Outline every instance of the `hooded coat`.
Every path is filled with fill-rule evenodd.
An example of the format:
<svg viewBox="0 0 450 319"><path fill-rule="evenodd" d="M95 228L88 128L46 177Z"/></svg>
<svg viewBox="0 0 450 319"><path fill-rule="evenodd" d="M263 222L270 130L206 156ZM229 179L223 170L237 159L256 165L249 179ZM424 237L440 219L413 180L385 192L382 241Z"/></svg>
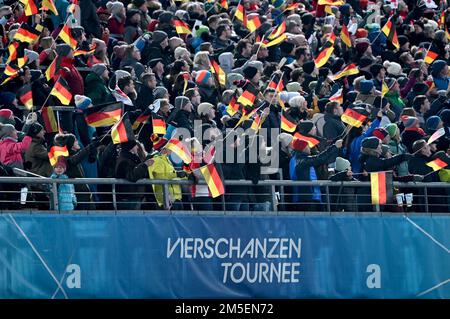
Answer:
<svg viewBox="0 0 450 319"><path fill-rule="evenodd" d="M92 72L87 75L85 83L86 90L85 91L85 95L89 97L92 101L93 106L94 105L108 102L109 101L115 101L111 91L106 84L102 78L95 73Z"/></svg>

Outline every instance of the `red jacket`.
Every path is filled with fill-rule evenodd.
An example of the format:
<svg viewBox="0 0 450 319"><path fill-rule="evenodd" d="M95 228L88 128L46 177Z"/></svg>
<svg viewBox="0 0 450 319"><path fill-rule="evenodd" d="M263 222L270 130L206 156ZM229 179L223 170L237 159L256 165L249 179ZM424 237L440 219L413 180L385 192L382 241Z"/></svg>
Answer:
<svg viewBox="0 0 450 319"><path fill-rule="evenodd" d="M82 77L79 72L74 65L74 60L66 57L62 57L60 65L60 73L62 77L66 80L68 84L71 89L72 96L79 95L84 95L84 82ZM70 70L68 72L63 69L64 67Z"/></svg>
<svg viewBox="0 0 450 319"><path fill-rule="evenodd" d="M22 153L26 151L29 147L31 143L32 139L30 136L25 136L21 142L17 142L17 141L9 137L5 138L0 141L0 161L2 164L17 167L23 167L23 162Z"/></svg>
<svg viewBox="0 0 450 319"><path fill-rule="evenodd" d="M123 35L125 30L125 20L124 18L122 22L120 22L113 16L109 18L108 23L108 28L110 32L110 35L121 35L123 39ZM115 38L118 36L114 36Z"/></svg>

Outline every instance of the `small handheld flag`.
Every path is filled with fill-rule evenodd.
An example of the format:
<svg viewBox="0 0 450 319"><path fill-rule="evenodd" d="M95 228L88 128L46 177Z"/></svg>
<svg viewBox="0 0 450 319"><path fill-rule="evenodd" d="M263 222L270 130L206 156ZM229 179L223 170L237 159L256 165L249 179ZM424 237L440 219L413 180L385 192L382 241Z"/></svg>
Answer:
<svg viewBox="0 0 450 319"><path fill-rule="evenodd" d="M134 140L135 139L129 118L128 119L128 114L125 114L119 122L112 128L111 133L112 140L114 144L118 144L123 143Z"/></svg>
<svg viewBox="0 0 450 319"><path fill-rule="evenodd" d="M67 146L53 146L48 154L49 160L51 165L53 166L57 163L58 157L63 156L67 157L68 155L69 157L69 153L67 149Z"/></svg>
<svg viewBox="0 0 450 319"><path fill-rule="evenodd" d="M59 77L53 88L50 93L52 95L56 97L60 100L62 104L67 105L69 105L72 98L72 93L70 92L70 88L67 83L65 79L61 77Z"/></svg>
<svg viewBox="0 0 450 319"><path fill-rule="evenodd" d="M441 137L445 135L445 128L443 127L439 129L431 135L427 142L427 144L430 144L437 140Z"/></svg>
<svg viewBox="0 0 450 319"><path fill-rule="evenodd" d="M200 167L200 171L205 179L212 197L215 198L219 196L224 194L225 192L224 186L221 178L214 164L209 164L202 167Z"/></svg>
<svg viewBox="0 0 450 319"><path fill-rule="evenodd" d="M384 205L391 201L393 195L392 172L374 172L370 174L371 186L371 196L373 205Z"/></svg>
<svg viewBox="0 0 450 319"><path fill-rule="evenodd" d="M192 160L191 155L191 154L187 149L186 147L180 140L176 139L172 139L166 144L165 148L166 148L170 150L178 156L186 164L190 164Z"/></svg>
<svg viewBox="0 0 450 319"><path fill-rule="evenodd" d="M367 116L361 114L355 111L348 107L344 113L341 117L341 121L351 126L358 127L360 127L363 123L367 117Z"/></svg>

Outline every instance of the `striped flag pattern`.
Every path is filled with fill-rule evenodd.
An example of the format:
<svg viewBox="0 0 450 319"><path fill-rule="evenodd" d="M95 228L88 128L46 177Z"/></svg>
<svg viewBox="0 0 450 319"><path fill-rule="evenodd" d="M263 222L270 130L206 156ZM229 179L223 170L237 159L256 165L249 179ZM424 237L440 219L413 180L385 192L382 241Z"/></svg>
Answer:
<svg viewBox="0 0 450 319"><path fill-rule="evenodd" d="M215 198L225 193L225 189L221 178L214 164L209 164L202 167L200 167L200 171L205 179L212 197Z"/></svg>
<svg viewBox="0 0 450 319"><path fill-rule="evenodd" d="M67 157L68 155L69 157L69 153L66 146L52 146L49 153L48 154L49 160L51 165L54 166L57 162L58 157L63 156Z"/></svg>
<svg viewBox="0 0 450 319"><path fill-rule="evenodd" d="M188 151L186 147L180 140L176 139L172 139L166 144L165 148L169 149L170 150L178 156L186 164L190 164L192 160L190 152Z"/></svg>
<svg viewBox="0 0 450 319"><path fill-rule="evenodd" d="M371 196L373 205L384 205L391 201L393 194L392 176L392 172L370 172L371 188Z"/></svg>

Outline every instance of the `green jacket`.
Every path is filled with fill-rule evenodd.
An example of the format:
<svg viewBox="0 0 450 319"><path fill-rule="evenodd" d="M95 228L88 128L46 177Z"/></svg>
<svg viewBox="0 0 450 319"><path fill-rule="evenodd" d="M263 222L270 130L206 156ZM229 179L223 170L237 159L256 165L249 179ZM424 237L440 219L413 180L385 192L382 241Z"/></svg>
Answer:
<svg viewBox="0 0 450 319"><path fill-rule="evenodd" d="M92 72L87 75L85 82L85 95L92 99L92 105L95 105L107 102L111 102L115 101L111 91L105 83L103 79L102 79L95 73Z"/></svg>
<svg viewBox="0 0 450 319"><path fill-rule="evenodd" d="M396 120L398 120L402 111L405 106L405 104L400 95L398 92L388 92L385 96L389 102L392 107L391 108L394 112L396 116Z"/></svg>

